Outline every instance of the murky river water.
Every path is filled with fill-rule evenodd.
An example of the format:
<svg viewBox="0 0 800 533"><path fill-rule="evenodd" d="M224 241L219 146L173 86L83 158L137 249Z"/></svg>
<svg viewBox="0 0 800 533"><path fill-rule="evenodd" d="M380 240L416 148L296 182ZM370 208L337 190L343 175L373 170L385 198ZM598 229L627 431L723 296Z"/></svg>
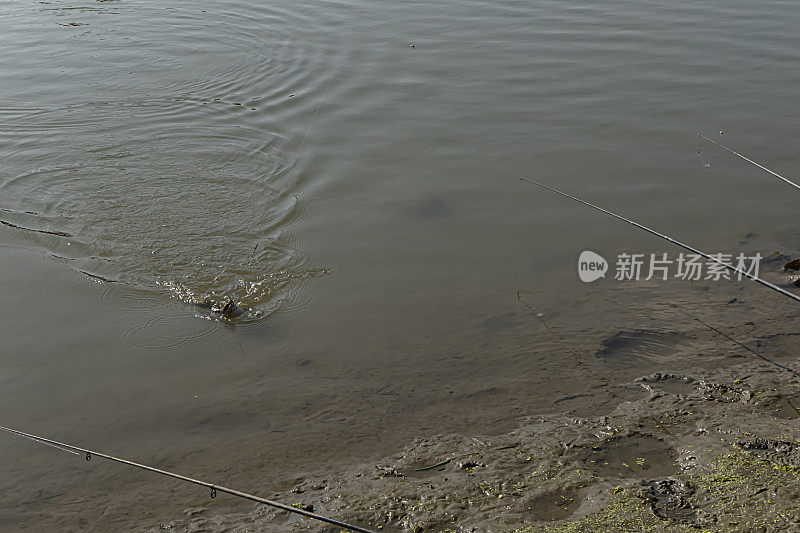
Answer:
<svg viewBox="0 0 800 533"><path fill-rule="evenodd" d="M735 283L714 285L702 293L685 283L580 283L574 266L580 250L593 249L612 259L622 251L675 251L648 236L517 180L524 175L576 193L713 252L797 252L796 197L786 185L708 144L699 160L696 132L703 131L790 177L798 166L796 103L800 78L800 11L793 1L567 2L390 2L385 0L240 2L76 1L0 2L0 336L0 423L259 490L280 490L302 472L389 453L420 434L505 431L530 413L554 410L553 398L586 385L573 375L569 352L599 350L620 332L641 327L671 331L685 320L668 305L671 301L724 307L732 296L772 308L788 305L758 287ZM58 525L65 528L155 522L192 504L194 495L174 486L175 502L163 502L163 481L99 465L92 470L52 450L4 437L0 441L0 527ZM226 302L230 297L248 308L233 323L191 301ZM566 350L517 297L518 290L573 344Z"/></svg>

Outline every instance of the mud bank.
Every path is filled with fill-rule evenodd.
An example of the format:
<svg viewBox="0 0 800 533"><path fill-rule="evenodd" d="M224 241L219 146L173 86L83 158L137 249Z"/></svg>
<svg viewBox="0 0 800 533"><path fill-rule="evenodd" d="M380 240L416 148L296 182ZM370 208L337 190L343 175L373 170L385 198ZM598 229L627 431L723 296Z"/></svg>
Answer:
<svg viewBox="0 0 800 533"><path fill-rule="evenodd" d="M800 531L800 400L800 378L785 369L754 359L723 369L656 373L634 379L626 385L641 388L641 398L622 402L605 417L583 418L562 414L531 418L515 431L492 437L450 435L416 440L403 451L376 464L367 464L333 475L306 478L290 491L273 496L318 512L372 526L380 531L644 531ZM205 508L186 509L184 516L147 531L334 531L318 524L264 508L241 514L215 515ZM799 368L800 360L782 362L788 367Z"/></svg>

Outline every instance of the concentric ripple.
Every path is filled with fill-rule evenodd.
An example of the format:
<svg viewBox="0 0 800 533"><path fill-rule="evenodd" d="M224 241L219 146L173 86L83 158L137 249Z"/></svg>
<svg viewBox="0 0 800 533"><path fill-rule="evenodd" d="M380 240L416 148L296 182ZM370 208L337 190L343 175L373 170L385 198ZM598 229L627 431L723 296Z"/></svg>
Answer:
<svg viewBox="0 0 800 533"><path fill-rule="evenodd" d="M312 97L322 95L333 78L340 49L330 46L331 34L352 15L345 9L322 23L302 3L246 4L239 1L202 4L186 1L163 3L152 1L112 3L57 1L0 7L0 18L15 21L0 37L0 70L25 73L17 78L0 80L4 101L0 114L7 127L0 131L0 153L6 165L0 180L0 226L25 235L30 244L66 260L74 269L97 280L116 281L165 292L187 302L225 302L232 298L248 309L244 319L256 319L273 314L292 287L327 271L307 257L285 232L302 219L303 156L299 151L311 117Z"/></svg>
<svg viewBox="0 0 800 533"><path fill-rule="evenodd" d="M198 328L196 320L189 323L186 319L182 320L170 315L162 314L153 316L143 323L126 329L123 336L128 343L139 348L147 350L163 350L176 348L192 341L212 335L221 325L215 321L202 328Z"/></svg>

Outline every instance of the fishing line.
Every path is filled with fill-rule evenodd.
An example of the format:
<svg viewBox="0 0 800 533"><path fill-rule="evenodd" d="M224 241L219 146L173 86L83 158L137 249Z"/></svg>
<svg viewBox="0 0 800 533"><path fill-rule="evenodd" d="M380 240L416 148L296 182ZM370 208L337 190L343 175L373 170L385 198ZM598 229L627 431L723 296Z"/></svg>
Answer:
<svg viewBox="0 0 800 533"><path fill-rule="evenodd" d="M712 166L710 162L705 158L702 152L702 139L698 137L697 148L697 154L699 159L701 163L704 168L708 168Z"/></svg>
<svg viewBox="0 0 800 533"><path fill-rule="evenodd" d="M313 116L306 129L297 150L298 154L301 152L311 132L319 114L321 107L324 102L326 96L329 91L334 80L339 72L340 68L336 68L332 73L328 81L316 107ZM357 13L353 26L354 29L358 24L362 13L366 4L367 0L364 0ZM345 61L341 60L339 67ZM265 208L265 214L268 207L267 205Z"/></svg>
<svg viewBox="0 0 800 533"><path fill-rule="evenodd" d="M602 386L606 387L605 392L615 398L623 399L611 390L613 386L609 378L598 371L591 368L584 360L583 356L573 348L570 342L560 333L553 328L544 317L543 313L537 313L534 308L522 295L521 291L517 291L517 299L526 309L530 316L537 318L556 344L566 351L575 358L577 367L581 368L585 373L588 378L596 379Z"/></svg>
<svg viewBox="0 0 800 533"><path fill-rule="evenodd" d="M761 353L758 352L731 336L725 333L703 320L699 318L698 314L697 303L692 308L691 314L685 311L681 311L681 313L702 325L706 328L715 333L724 337L731 342L747 351L766 362L789 372L800 378L800 374L791 368L776 362L769 359ZM761 349L761 343L757 339L757 347Z"/></svg>
<svg viewBox="0 0 800 533"><path fill-rule="evenodd" d="M331 75L326 87L322 95L304 135L302 140L298 148L298 152L300 152L304 145L313 127L325 98L334 80L338 74L339 70L338 67ZM358 25L362 13L366 4L367 0L364 0L358 11L354 24L354 28Z"/></svg>
<svg viewBox="0 0 800 533"><path fill-rule="evenodd" d="M800 297L758 277L717 259L708 254L636 222L573 196L524 177L519 178L528 182L575 201L628 223L701 256L722 266L733 272L746 277L762 285L794 300L800 302ZM768 363L783 369L795 375L800 376L796 371L782 364L772 361L718 329L700 319L695 315L694 320L711 330L719 334Z"/></svg>
<svg viewBox="0 0 800 533"><path fill-rule="evenodd" d="M710 330L726 338L731 342L753 354L760 359L766 362L789 372L795 376L800 378L800 373L786 366L771 360L739 341L711 325L705 322L696 316L692 316L695 320Z"/></svg>
<svg viewBox="0 0 800 533"><path fill-rule="evenodd" d="M538 313L530 303L522 296L521 291L517 291L517 299L526 309L530 316L537 318L554 341L575 358L577 366L585 367L591 374L591 371L584 362L582 356L576 350L572 348L563 335L554 330L545 319L543 313Z"/></svg>
<svg viewBox="0 0 800 533"><path fill-rule="evenodd" d="M703 257L715 263L720 265L733 272L745 277L793 300L800 302L800 296L787 291L761 278L725 262L715 258L708 254L668 236L658 232L646 226L583 200L548 186L524 177L520 177L520 180L528 182L589 207L625 222Z"/></svg>
<svg viewBox="0 0 800 533"><path fill-rule="evenodd" d="M174 473L106 454L60 442L6 427L0 426L1 430L44 444L58 448L77 455L84 454L86 461L90 461L93 456L101 457L109 460L169 477L211 489L211 498L215 498L218 491L283 510L292 513L300 515L360 533L377 533L374 531L323 516L300 508L293 507L230 488Z"/></svg>
<svg viewBox="0 0 800 533"><path fill-rule="evenodd" d="M783 181L788 184L800 190L800 185L797 184L775 172L756 162L741 154L722 144L699 133L698 132L698 137L711 143L750 163ZM700 150L698 147L698 155L700 155ZM701 157L701 162L702 160L702 154Z"/></svg>

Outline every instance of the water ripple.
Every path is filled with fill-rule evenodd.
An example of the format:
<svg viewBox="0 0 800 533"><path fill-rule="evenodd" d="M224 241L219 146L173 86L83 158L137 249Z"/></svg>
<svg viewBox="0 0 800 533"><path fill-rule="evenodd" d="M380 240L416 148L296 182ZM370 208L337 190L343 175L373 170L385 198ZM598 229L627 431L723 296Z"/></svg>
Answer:
<svg viewBox="0 0 800 533"><path fill-rule="evenodd" d="M30 245L43 248L91 279L124 282L138 289L158 290L190 303L234 299L248 310L244 319L261 319L278 310L291 288L327 272L304 253L287 233L304 216L299 205L303 186L302 127L284 128L284 123L310 123L310 98L321 95L334 77L343 51L329 45L331 34L349 21L352 12L344 7L324 22L303 4L255 5L234 0L201 7L191 2L116 2L112 5L66 0L35 6L5 6L0 16L15 15L16 23L0 41L7 53L0 60L0 69L26 71L26 83L4 82L6 104L0 111L7 128L0 135L5 159L14 170L0 181L0 224L29 236ZM60 76L52 76L54 62L64 65ZM147 324L129 333L132 337L153 325ZM20 215L28 210L42 215Z"/></svg>

